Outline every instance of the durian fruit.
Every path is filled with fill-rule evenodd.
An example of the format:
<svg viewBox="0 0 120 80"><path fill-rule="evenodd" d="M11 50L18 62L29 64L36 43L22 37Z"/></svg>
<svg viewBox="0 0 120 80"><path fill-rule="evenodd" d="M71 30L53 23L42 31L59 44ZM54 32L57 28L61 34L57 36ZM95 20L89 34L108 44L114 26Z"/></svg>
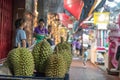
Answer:
<svg viewBox="0 0 120 80"><path fill-rule="evenodd" d="M46 61L49 55L52 54L52 49L49 43L45 40L41 41L40 43L36 44L34 48L33 49L32 53L34 58L35 66L36 71L40 73L44 73L45 71Z"/></svg>
<svg viewBox="0 0 120 80"><path fill-rule="evenodd" d="M68 72L72 61L72 55L68 52L70 51L65 50L61 50L60 52L59 50L59 54L61 54L66 62L67 66L66 74Z"/></svg>
<svg viewBox="0 0 120 80"><path fill-rule="evenodd" d="M17 48L12 50L11 50L8 55L7 58L7 63L10 70L13 75L18 76L32 76L33 75L34 67L34 60L32 55L30 51L26 48Z"/></svg>
<svg viewBox="0 0 120 80"><path fill-rule="evenodd" d="M71 50L71 46L68 42L64 41L63 37L61 37L61 42L60 43L56 45L55 50L55 52L57 47L59 51L64 50L70 51L69 52L69 53L73 52Z"/></svg>
<svg viewBox="0 0 120 80"><path fill-rule="evenodd" d="M57 53L50 55L48 58L46 68L46 72L45 70L46 77L59 78L64 78L66 73L66 67L67 69L66 63L62 55L60 54L55 54Z"/></svg>
<svg viewBox="0 0 120 80"><path fill-rule="evenodd" d="M66 73L68 72L72 61L71 45L68 42L65 42L61 36L61 43L59 43L58 45L56 45L56 47L55 47L55 51L58 51L59 54L62 54L67 64L67 72ZM57 49L59 49L57 50Z"/></svg>

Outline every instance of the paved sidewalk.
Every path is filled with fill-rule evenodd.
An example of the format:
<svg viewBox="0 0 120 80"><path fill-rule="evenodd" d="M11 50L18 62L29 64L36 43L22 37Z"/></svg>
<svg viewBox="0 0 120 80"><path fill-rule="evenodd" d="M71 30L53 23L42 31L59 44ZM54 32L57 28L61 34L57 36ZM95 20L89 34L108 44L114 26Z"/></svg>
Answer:
<svg viewBox="0 0 120 80"><path fill-rule="evenodd" d="M115 76L109 75L105 72L97 67L98 66L93 65L90 61L87 63L87 67L85 69L83 66L82 60L81 60L78 58L75 59L74 57L74 61L73 59L71 66L69 74L70 72L70 80L120 80L119 78Z"/></svg>

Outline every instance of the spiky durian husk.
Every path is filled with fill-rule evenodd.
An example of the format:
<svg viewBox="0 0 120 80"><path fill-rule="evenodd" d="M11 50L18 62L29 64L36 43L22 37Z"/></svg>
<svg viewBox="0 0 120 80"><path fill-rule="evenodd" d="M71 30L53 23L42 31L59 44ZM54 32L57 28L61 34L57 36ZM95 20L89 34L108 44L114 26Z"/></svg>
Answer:
<svg viewBox="0 0 120 80"><path fill-rule="evenodd" d="M45 40L41 41L40 43L36 44L34 48L33 49L32 53L34 58L35 63L35 67L36 71L40 73L44 73L45 71L46 61L49 55L52 54L52 50L50 44Z"/></svg>
<svg viewBox="0 0 120 80"><path fill-rule="evenodd" d="M61 54L66 62L67 65L67 69L66 74L68 72L72 61L72 54L68 53L70 52L66 50L63 50L59 51L59 54Z"/></svg>
<svg viewBox="0 0 120 80"><path fill-rule="evenodd" d="M67 65L66 67L66 62L64 60L62 55L60 54L54 54L50 55L50 56L47 61L47 65L45 74L46 74L47 77L51 77L56 78L54 77L59 78L64 78L65 76Z"/></svg>
<svg viewBox="0 0 120 80"><path fill-rule="evenodd" d="M33 57L31 53L28 49L24 48L18 48L11 50L8 55L7 58L7 63L10 70L13 75L20 76L32 76L33 75L34 67L34 61Z"/></svg>
<svg viewBox="0 0 120 80"><path fill-rule="evenodd" d="M71 55L71 45L66 42L62 42L58 44L57 44L55 48L55 52L57 47L59 51L64 50L70 51L69 52Z"/></svg>
<svg viewBox="0 0 120 80"><path fill-rule="evenodd" d="M70 65L72 61L72 58L71 47L70 43L66 42L62 42L58 44L57 44L55 48L55 52L56 51L61 54L62 54L67 64L67 73L69 71ZM57 49L58 49L58 50L57 51Z"/></svg>

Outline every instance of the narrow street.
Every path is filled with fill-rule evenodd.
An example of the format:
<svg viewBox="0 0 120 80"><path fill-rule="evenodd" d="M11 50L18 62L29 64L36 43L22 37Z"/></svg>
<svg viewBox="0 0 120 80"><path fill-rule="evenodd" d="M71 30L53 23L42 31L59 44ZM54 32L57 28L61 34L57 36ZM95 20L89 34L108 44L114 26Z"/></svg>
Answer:
<svg viewBox="0 0 120 80"><path fill-rule="evenodd" d="M104 71L100 69L95 65L93 64L89 61L88 61L86 69L83 65L82 62L82 60L78 59L75 60L74 59L71 65L70 72L70 80L120 80L118 77L112 75L108 75L107 72Z"/></svg>

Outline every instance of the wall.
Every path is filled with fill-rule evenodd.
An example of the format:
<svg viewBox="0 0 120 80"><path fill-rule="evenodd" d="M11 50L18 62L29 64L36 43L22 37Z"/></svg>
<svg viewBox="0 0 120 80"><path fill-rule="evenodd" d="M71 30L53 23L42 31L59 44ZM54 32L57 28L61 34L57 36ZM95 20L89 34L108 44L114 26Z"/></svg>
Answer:
<svg viewBox="0 0 120 80"><path fill-rule="evenodd" d="M12 41L12 30L13 32L12 27L12 9L13 5L12 7L13 3L13 0L0 0L0 59L2 59L6 57L8 53L11 49Z"/></svg>
<svg viewBox="0 0 120 80"><path fill-rule="evenodd" d="M16 29L14 25L15 24L15 20L19 18L24 17L24 13L26 10L29 11L33 11L33 0L0 0L0 59L6 58L9 51L14 47L15 39L15 31ZM32 28L32 24L27 25L30 27L31 32L32 34L31 26ZM29 22L29 21L26 22L32 23L32 21ZM32 37L31 35L30 37Z"/></svg>

